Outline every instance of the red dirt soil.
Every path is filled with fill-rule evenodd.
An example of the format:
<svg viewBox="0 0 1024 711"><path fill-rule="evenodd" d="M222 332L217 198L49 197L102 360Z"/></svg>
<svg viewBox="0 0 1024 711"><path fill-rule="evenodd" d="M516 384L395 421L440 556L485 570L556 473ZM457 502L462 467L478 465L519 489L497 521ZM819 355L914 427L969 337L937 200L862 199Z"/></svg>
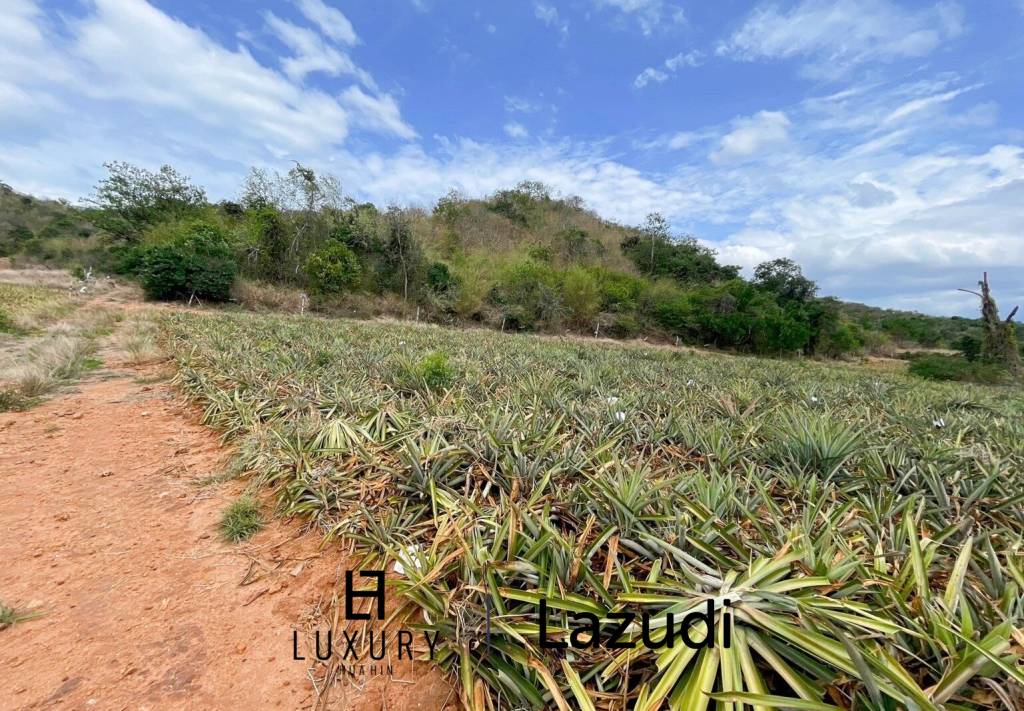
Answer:
<svg viewBox="0 0 1024 711"><path fill-rule="evenodd" d="M0 630L0 709L351 709L360 711L458 708L456 693L427 662L393 662L393 674L337 681L323 693L322 672L292 658L292 631L313 623L313 609L328 610L346 563L336 544L321 551L319 535L301 534L299 521L274 521L247 543L230 545L222 540L217 529L222 511L242 490L240 482L200 485L198 480L224 472L229 454L152 368L132 369L125 366L95 374L72 392L25 412L0 415L0 600L23 611L42 611L42 616Z"/></svg>

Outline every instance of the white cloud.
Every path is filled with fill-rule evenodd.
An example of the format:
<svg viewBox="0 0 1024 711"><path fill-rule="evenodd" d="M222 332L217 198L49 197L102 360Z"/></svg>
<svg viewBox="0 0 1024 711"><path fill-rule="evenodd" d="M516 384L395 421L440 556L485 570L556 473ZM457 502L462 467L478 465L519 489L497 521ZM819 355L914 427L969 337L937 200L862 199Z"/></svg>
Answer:
<svg viewBox="0 0 1024 711"><path fill-rule="evenodd" d="M924 56L934 50L945 40L959 35L963 30L962 9L950 2L941 2L930 8L918 11L905 10L889 0L803 0L784 12L775 4L763 5L754 10L728 40L721 43L717 50L719 54L745 60L802 58L808 61L805 70L809 75L825 78L838 78L859 64L871 61L887 61L899 58Z"/></svg>
<svg viewBox="0 0 1024 711"><path fill-rule="evenodd" d="M522 96L506 95L504 99L505 110L510 113L523 113L528 114L535 113L543 109L544 105L540 101L536 101Z"/></svg>
<svg viewBox="0 0 1024 711"><path fill-rule="evenodd" d="M685 53L680 53L665 60L663 64L665 71L654 67L649 67L642 71L634 81L634 87L642 88L653 82L661 83L667 80L669 76L686 67L698 67L703 61L703 54L698 50L692 50Z"/></svg>
<svg viewBox="0 0 1024 711"><path fill-rule="evenodd" d="M686 17L683 8L667 3L663 0L593 0L596 6L600 8L612 8L629 17L634 17L644 35L651 35L657 29L685 23Z"/></svg>
<svg viewBox="0 0 1024 711"><path fill-rule="evenodd" d="M342 105L351 110L354 124L381 133L394 135L407 140L411 140L417 137L416 131L402 119L400 109L396 101L389 95L372 96L367 94L358 86L351 86L342 93L340 97Z"/></svg>
<svg viewBox="0 0 1024 711"><path fill-rule="evenodd" d="M529 136L529 132L527 128L520 123L512 121L505 124L504 129L505 133L511 138L517 140L525 138Z"/></svg>
<svg viewBox="0 0 1024 711"><path fill-rule="evenodd" d="M370 75L355 64L348 54L327 43L319 34L308 28L297 26L268 12L264 15L268 25L277 37L294 52L294 56L284 59L282 67L287 76L294 80L302 80L306 75L316 72L322 72L330 76L352 75L369 88L376 89L376 84Z"/></svg>
<svg viewBox="0 0 1024 711"><path fill-rule="evenodd" d="M397 103L387 95L373 97L360 90L348 90L338 97L300 85L288 76L260 63L244 48L228 49L200 31L170 17L142 0L96 0L85 15L65 19L43 15L34 3L18 0L15 11L0 18L0 38L12 37L13 43L0 41L0 55L13 45L19 62L0 62L0 88L20 106L47 106L47 111L35 113L31 124L7 124L0 140L0 171L13 180L25 175L26 188L78 198L85 182L92 183L103 161L119 158L134 159L149 165L167 162L203 167L200 172L216 176L238 171L237 161L256 163L301 157L342 145L354 126L405 139L415 134L401 119ZM0 120L18 120L13 117L0 110ZM60 165L34 166L35 162L55 162Z"/></svg>
<svg viewBox="0 0 1024 711"><path fill-rule="evenodd" d="M470 195L482 195L527 179L542 180L564 194L577 194L604 217L638 225L649 211L663 211L678 230L707 235L726 261L750 266L777 256L793 256L826 292L872 303L969 314L977 305L952 290L970 284L987 268L1004 303L1024 301L1019 273L1024 267L1024 151L1009 131L968 131L964 127L992 124L1000 107L992 102L970 104L971 88L952 75L889 84L879 79L723 123L700 125L681 124L644 145L632 134L589 142L545 140L539 132L485 144L461 137L418 138L394 99L340 73L340 88L328 94L280 71L281 59L222 44L140 0L97 0L78 16L44 13L28 0L9 0L0 19L0 179L24 190L76 199L86 194L102 173L101 162L120 158L151 167L170 162L192 176L215 198L233 197L250 164L282 170L294 159L340 176L347 192L362 200L428 205L453 186ZM636 168L620 149L628 142L666 155L642 155L640 161L660 159L657 170ZM509 119L521 118L543 100L505 99ZM348 137L354 132L376 132L389 139L372 144ZM997 134L1007 145L992 145Z"/></svg>
<svg viewBox="0 0 1024 711"><path fill-rule="evenodd" d="M298 0L297 3L300 11L305 17L318 26L323 34L333 40L344 44L351 45L358 43L359 39L351 23L341 11L325 4L322 0Z"/></svg>
<svg viewBox="0 0 1024 711"><path fill-rule="evenodd" d="M535 17L548 26L557 29L565 39L568 35L569 31L569 25L567 21L562 20L556 7L547 3L537 1L534 6Z"/></svg>
<svg viewBox="0 0 1024 711"><path fill-rule="evenodd" d="M643 88L652 82L661 83L667 80L669 76L666 72L661 71L652 67L648 67L639 74L634 81L635 88Z"/></svg>
<svg viewBox="0 0 1024 711"><path fill-rule="evenodd" d="M685 53L680 53L666 60L665 63L666 68L674 72L685 67L696 67L703 63L703 53L698 50L692 50Z"/></svg>
<svg viewBox="0 0 1024 711"><path fill-rule="evenodd" d="M718 163L749 159L767 150L772 150L785 146L789 141L789 128L791 124L785 113L774 111L761 111L753 116L735 119L732 130L721 138L718 149L712 153L711 159Z"/></svg>
<svg viewBox="0 0 1024 711"><path fill-rule="evenodd" d="M884 120L885 123L894 123L906 118L911 115L928 109L952 100L971 88L962 88L910 100L893 110Z"/></svg>

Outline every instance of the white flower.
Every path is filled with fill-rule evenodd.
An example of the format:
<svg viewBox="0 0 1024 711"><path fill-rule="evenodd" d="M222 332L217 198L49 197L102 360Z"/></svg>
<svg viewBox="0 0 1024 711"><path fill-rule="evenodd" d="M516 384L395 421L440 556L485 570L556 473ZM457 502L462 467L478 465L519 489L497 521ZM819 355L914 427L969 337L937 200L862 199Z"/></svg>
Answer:
<svg viewBox="0 0 1024 711"><path fill-rule="evenodd" d="M615 417L616 421L621 422L619 423L625 422L626 417L626 413L622 411L618 411L615 413Z"/></svg>
<svg viewBox="0 0 1024 711"><path fill-rule="evenodd" d="M405 346L406 344L407 343L403 340L404 341L399 341L398 346L401 347Z"/></svg>
<svg viewBox="0 0 1024 711"><path fill-rule="evenodd" d="M942 429L946 426L943 418L933 419L933 426L938 429Z"/></svg>
<svg viewBox="0 0 1024 711"><path fill-rule="evenodd" d="M816 403L818 402L818 398L816 396L812 396L811 395L810 400L812 403Z"/></svg>
<svg viewBox="0 0 1024 711"><path fill-rule="evenodd" d="M612 405L616 404L619 400L619 398L615 396L610 396L606 398L606 400L607 404Z"/></svg>
<svg viewBox="0 0 1024 711"><path fill-rule="evenodd" d="M419 545L412 544L405 547L400 547L393 569L396 574L404 575L407 567L414 569L418 571L422 569L422 564L416 554L420 551Z"/></svg>
<svg viewBox="0 0 1024 711"><path fill-rule="evenodd" d="M696 381L692 379L689 379L686 384L687 386L692 388L696 385Z"/></svg>

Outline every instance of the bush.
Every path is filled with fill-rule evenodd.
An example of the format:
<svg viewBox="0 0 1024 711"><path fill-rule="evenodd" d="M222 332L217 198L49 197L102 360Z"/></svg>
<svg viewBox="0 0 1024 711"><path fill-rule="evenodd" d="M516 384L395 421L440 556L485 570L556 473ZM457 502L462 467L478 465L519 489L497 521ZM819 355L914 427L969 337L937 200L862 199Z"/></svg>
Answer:
<svg viewBox="0 0 1024 711"><path fill-rule="evenodd" d="M1009 379L1009 373L1003 368L994 364L976 362L972 363L962 356L951 356L936 354L928 354L914 358L909 367L909 372L914 375L928 380L970 382L989 384L995 384L1005 382Z"/></svg>
<svg viewBox="0 0 1024 711"><path fill-rule="evenodd" d="M188 230L165 243L142 248L137 254L137 263L143 287L148 297L161 300L186 299L193 297L213 301L227 301L237 270L233 254L218 228L205 223L195 223Z"/></svg>
<svg viewBox="0 0 1024 711"><path fill-rule="evenodd" d="M497 287L494 299L503 310L509 322L508 326L529 329L540 325L553 326L559 322L562 312L561 291L559 281L559 275L551 266L530 260L526 260L512 265L506 269Z"/></svg>
<svg viewBox="0 0 1024 711"><path fill-rule="evenodd" d="M565 272L562 287L563 301L574 323L580 326L586 326L590 325L600 309L601 303L600 292L595 278L586 270L580 267L572 267Z"/></svg>
<svg viewBox="0 0 1024 711"><path fill-rule="evenodd" d="M427 283L431 292L438 295L452 295L458 290L458 278L453 275L446 264L442 262L435 262L430 264L426 273Z"/></svg>
<svg viewBox="0 0 1024 711"><path fill-rule="evenodd" d="M19 330L10 315L2 308L0 308L0 333L17 333Z"/></svg>
<svg viewBox="0 0 1024 711"><path fill-rule="evenodd" d="M357 282L361 272L359 261L355 254L346 246L338 241L324 247L310 256L305 264L305 271L311 291L321 294L340 294Z"/></svg>
<svg viewBox="0 0 1024 711"><path fill-rule="evenodd" d="M455 379L455 369L449 362L446 354L436 350L418 361L403 357L399 362L395 379L397 385L407 391L428 391L444 389L451 386Z"/></svg>
<svg viewBox="0 0 1024 711"><path fill-rule="evenodd" d="M959 351L966 360L973 362L977 360L981 353L981 339L971 334L964 334L952 344L953 348Z"/></svg>
<svg viewBox="0 0 1024 711"><path fill-rule="evenodd" d="M644 291L646 284L644 280L633 275L599 267L595 267L590 270L597 282L601 298L601 307L604 310L626 312L635 311L640 296Z"/></svg>

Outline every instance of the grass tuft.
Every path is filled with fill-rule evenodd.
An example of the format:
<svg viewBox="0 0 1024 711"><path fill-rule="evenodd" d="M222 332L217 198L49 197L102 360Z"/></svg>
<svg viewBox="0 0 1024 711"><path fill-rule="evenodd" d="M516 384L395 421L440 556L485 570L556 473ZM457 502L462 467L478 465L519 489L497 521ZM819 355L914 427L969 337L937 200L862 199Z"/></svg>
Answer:
<svg viewBox="0 0 1024 711"><path fill-rule="evenodd" d="M0 602L0 630L3 630L15 624L39 617L42 614L38 612L24 612Z"/></svg>
<svg viewBox="0 0 1024 711"><path fill-rule="evenodd" d="M229 542L238 542L249 538L262 528L264 522L261 515L258 502L251 496L245 495L235 501L224 511L221 521L221 532Z"/></svg>

